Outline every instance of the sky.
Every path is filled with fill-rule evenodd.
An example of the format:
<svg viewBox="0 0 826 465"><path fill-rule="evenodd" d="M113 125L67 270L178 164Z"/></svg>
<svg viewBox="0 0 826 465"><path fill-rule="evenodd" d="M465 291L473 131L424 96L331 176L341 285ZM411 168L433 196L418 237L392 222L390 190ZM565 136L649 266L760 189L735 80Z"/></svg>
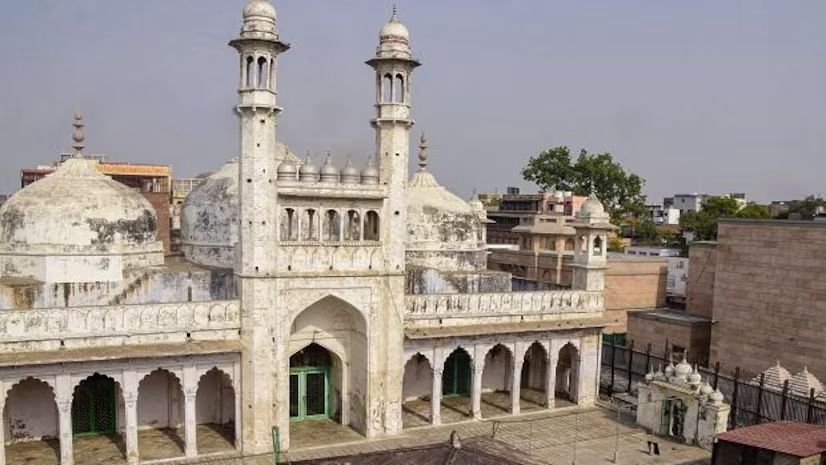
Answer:
<svg viewBox="0 0 826 465"><path fill-rule="evenodd" d="M416 121L411 138L411 167L413 171L419 133L427 132L429 166L441 183L462 196L514 187L535 191L519 174L528 159L549 148L566 144L574 151L609 152L628 170L643 176L650 204L676 192L745 192L750 199L765 202L826 193L826 0L585 0L577 2L549 0L398 0L401 18L410 30L413 51L424 63L413 75L413 114ZM104 154L117 161L170 164L176 177L187 177L219 168L227 159L238 155L238 123L234 111L238 73L237 53L226 44L239 33L243 0L5 0L0 5L0 194L19 188L19 169L52 162L71 147L71 116L77 106L85 113L87 153ZM375 150L375 137L368 121L374 113L375 77L364 61L374 55L380 29L390 15L391 0L276 0L279 33L293 47L279 59L279 102L284 108L278 123L278 135L299 157L309 151L319 164L328 149L340 168L349 155L360 164Z"/></svg>

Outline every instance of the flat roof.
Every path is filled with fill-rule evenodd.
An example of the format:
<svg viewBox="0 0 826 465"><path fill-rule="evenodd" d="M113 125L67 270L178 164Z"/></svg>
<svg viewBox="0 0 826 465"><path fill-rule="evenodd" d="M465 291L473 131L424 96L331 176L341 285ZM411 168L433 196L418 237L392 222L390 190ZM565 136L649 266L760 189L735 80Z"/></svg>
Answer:
<svg viewBox="0 0 826 465"><path fill-rule="evenodd" d="M782 421L756 425L737 429L716 435L718 440L733 443L779 452L798 457L807 457L826 452L826 427L810 424Z"/></svg>
<svg viewBox="0 0 826 465"><path fill-rule="evenodd" d="M405 330L406 337L410 339L422 339L492 334L538 332L553 330L569 330L589 328L600 328L618 323L620 319L603 316L601 317L559 320L537 321L509 323L499 323L468 325L455 325L436 327L421 327L409 328ZM433 319L440 318L434 314Z"/></svg>
<svg viewBox="0 0 826 465"><path fill-rule="evenodd" d="M690 325L711 324L712 320L704 317L676 310L668 309L655 309L649 310L628 312L628 318L637 317L645 319L685 325Z"/></svg>

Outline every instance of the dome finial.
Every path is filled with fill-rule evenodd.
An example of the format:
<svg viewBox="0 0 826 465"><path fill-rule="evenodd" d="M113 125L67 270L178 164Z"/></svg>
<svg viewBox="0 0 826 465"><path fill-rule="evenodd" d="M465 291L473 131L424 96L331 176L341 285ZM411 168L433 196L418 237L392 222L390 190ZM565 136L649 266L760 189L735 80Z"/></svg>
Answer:
<svg viewBox="0 0 826 465"><path fill-rule="evenodd" d="M392 12L391 17L389 21L392 22L397 22L399 21L398 16L398 11L397 6L394 2L392 9Z"/></svg>
<svg viewBox="0 0 826 465"><path fill-rule="evenodd" d="M81 109L77 108L75 111L73 125L74 129L72 137L74 143L72 147L75 149L74 157L82 158L82 152L85 147L84 141L85 141L83 117Z"/></svg>
<svg viewBox="0 0 826 465"><path fill-rule="evenodd" d="M424 132L422 132L420 140L419 151L419 156L418 154L420 171L426 171L427 161L428 156L426 152L427 146L427 141L426 136Z"/></svg>

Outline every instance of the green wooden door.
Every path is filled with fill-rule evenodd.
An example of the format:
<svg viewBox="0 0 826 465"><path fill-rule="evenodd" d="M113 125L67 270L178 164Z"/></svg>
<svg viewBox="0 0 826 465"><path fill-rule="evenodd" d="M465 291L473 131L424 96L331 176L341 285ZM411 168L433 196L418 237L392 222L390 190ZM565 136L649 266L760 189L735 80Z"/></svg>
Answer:
<svg viewBox="0 0 826 465"><path fill-rule="evenodd" d="M442 393L447 396L452 395L469 395L472 381L472 375L470 365L470 357L464 350L457 350L452 353L445 362L443 377Z"/></svg>
<svg viewBox="0 0 826 465"><path fill-rule="evenodd" d="M115 432L116 426L115 384L113 379L97 374L85 380L76 388L72 405L72 412L73 434L78 435L110 434Z"/></svg>
<svg viewBox="0 0 826 465"><path fill-rule="evenodd" d="M291 369L290 378L290 420L297 420L329 418L330 402L329 371L328 367L308 367L310 368Z"/></svg>

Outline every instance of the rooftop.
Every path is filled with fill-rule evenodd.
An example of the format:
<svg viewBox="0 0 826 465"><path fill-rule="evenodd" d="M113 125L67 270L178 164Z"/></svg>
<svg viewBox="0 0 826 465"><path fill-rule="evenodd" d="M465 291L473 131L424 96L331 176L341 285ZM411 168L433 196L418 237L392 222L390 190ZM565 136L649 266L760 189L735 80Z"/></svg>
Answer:
<svg viewBox="0 0 826 465"><path fill-rule="evenodd" d="M737 429L717 435L718 440L779 452L798 457L807 457L826 452L826 430L823 426L791 422L773 422Z"/></svg>

